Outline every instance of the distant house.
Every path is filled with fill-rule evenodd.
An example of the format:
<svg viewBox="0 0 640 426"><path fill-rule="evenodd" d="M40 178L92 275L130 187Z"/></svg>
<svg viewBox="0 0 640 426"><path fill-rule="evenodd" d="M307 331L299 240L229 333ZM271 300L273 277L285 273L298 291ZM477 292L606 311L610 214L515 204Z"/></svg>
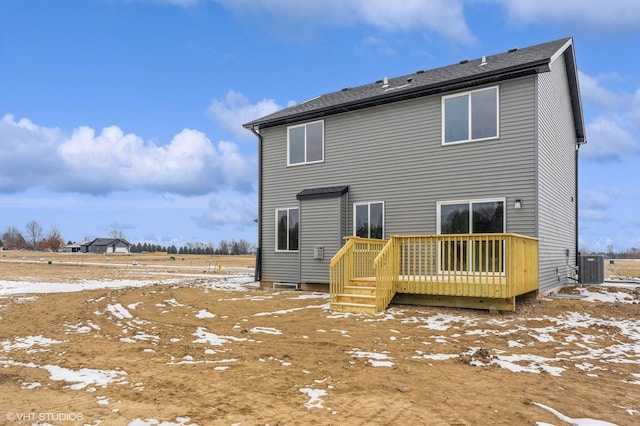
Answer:
<svg viewBox="0 0 640 426"><path fill-rule="evenodd" d="M81 244L80 252L85 253L94 253L117 254L128 254L130 251L130 243L124 239L104 238L97 238L95 239Z"/></svg>
<svg viewBox="0 0 640 426"><path fill-rule="evenodd" d="M365 312L384 310L389 302L515 309L515 296L531 292L543 294L574 281L577 269L578 201L578 148L586 142L573 40L568 38L453 64L449 66L378 81L325 94L245 124L259 139L259 209L256 278L264 286L287 284L330 288L332 309Z"/></svg>
<svg viewBox="0 0 640 426"><path fill-rule="evenodd" d="M73 244L68 244L63 247L62 251L66 253L76 253L81 252L81 249L82 245L77 243L71 243Z"/></svg>

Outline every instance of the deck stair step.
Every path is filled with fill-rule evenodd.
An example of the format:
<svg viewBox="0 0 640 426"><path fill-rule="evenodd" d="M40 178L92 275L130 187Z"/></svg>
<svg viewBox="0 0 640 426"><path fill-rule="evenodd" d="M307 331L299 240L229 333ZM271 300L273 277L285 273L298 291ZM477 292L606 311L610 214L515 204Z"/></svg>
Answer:
<svg viewBox="0 0 640 426"><path fill-rule="evenodd" d="M335 311L341 312L358 313L376 313L376 309L375 305L358 303L342 302L332 302L331 305L331 309Z"/></svg>
<svg viewBox="0 0 640 426"><path fill-rule="evenodd" d="M336 301L330 305L333 310L344 312L365 313L376 313L375 278L364 279L352 279L344 288L342 293L337 295Z"/></svg>
<svg viewBox="0 0 640 426"><path fill-rule="evenodd" d="M358 286L371 287L375 287L376 285L376 278L374 277L366 277L362 278L352 278L349 283L350 286Z"/></svg>
<svg viewBox="0 0 640 426"><path fill-rule="evenodd" d="M375 277L365 277L363 278L355 278L350 280L349 284L344 286L342 293L336 295L336 301L331 303L331 309L340 312L365 313L376 313L376 286Z"/></svg>
<svg viewBox="0 0 640 426"><path fill-rule="evenodd" d="M374 286L355 286L349 285L344 287L344 294L351 294L370 295L374 296L376 291L376 287Z"/></svg>
<svg viewBox="0 0 640 426"><path fill-rule="evenodd" d="M343 302L363 304L369 304L375 306L376 301L376 297L373 295L351 294L343 294L337 294L337 302Z"/></svg>

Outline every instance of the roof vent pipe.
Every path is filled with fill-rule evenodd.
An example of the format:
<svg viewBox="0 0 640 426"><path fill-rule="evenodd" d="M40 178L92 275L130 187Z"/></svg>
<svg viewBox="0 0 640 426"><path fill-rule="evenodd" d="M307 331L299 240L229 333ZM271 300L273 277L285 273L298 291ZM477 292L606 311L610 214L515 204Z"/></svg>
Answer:
<svg viewBox="0 0 640 426"><path fill-rule="evenodd" d="M482 56L481 63L480 65L482 66L487 64L487 60L486 56Z"/></svg>
<svg viewBox="0 0 640 426"><path fill-rule="evenodd" d="M388 78L385 76L383 79L383 87L388 87Z"/></svg>

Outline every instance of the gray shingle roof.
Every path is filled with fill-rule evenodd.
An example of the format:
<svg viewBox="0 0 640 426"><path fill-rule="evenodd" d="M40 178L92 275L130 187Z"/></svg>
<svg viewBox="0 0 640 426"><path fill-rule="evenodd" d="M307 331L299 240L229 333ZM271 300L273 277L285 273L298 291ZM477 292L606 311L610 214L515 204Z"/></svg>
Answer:
<svg viewBox="0 0 640 426"><path fill-rule="evenodd" d="M387 79L386 85L384 80L352 88L346 88L336 92L325 94L257 119L245 124L244 128L270 127L321 118L333 114L459 89L547 71L549 63L559 54L565 55L574 112L576 131L579 141L584 139L584 128L573 49L573 42L571 38L566 38L520 49L512 49L503 53L487 56L484 64L482 58L461 62L456 64L430 70L422 70L412 74Z"/></svg>
<svg viewBox="0 0 640 426"><path fill-rule="evenodd" d="M104 246L108 246L116 244L116 243L121 242L125 244L125 245L129 245L131 244L127 241L123 239L105 238L95 238L94 240L83 243L81 244L83 245Z"/></svg>
<svg viewBox="0 0 640 426"><path fill-rule="evenodd" d="M341 196L347 193L349 188L346 184L342 186L338 186L306 189L297 194L296 197L299 200L319 199L330 198L336 198Z"/></svg>

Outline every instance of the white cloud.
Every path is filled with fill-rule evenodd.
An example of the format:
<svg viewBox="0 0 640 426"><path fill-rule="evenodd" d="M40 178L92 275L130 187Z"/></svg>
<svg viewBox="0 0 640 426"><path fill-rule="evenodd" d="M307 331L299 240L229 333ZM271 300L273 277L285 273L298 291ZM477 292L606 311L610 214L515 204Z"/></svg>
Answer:
<svg viewBox="0 0 640 426"><path fill-rule="evenodd" d="M580 89L583 101L592 103L605 109L614 110L625 108L633 101L633 95L621 93L618 93L608 90L602 86L600 78L591 76L580 71L578 73L579 77Z"/></svg>
<svg viewBox="0 0 640 426"><path fill-rule="evenodd" d="M275 112L283 108L271 99L263 99L255 104L251 104L246 96L230 89L224 99L214 99L207 110L206 114L220 123L225 128L233 132L235 136L246 139L255 139L255 136L249 131L243 128L242 125L253 120Z"/></svg>
<svg viewBox="0 0 640 426"><path fill-rule="evenodd" d="M547 22L570 23L578 25L582 28L588 27L612 30L638 29L640 25L640 3L636 0L619 0L613 1L591 0L538 0L534 1L528 0L492 0L502 4L507 10L510 19L527 23Z"/></svg>
<svg viewBox="0 0 640 426"><path fill-rule="evenodd" d="M0 121L0 176L0 192L23 190L29 187L33 181L39 179L41 175L44 179L56 173L59 166L55 153L57 145L63 141L65 135L58 129L41 127L24 118L16 122L12 115L5 115Z"/></svg>
<svg viewBox="0 0 640 426"><path fill-rule="evenodd" d="M393 3L386 0L305 0L214 0L239 13L269 14L279 18L285 18L294 23L304 22L305 27L332 26L345 26L362 23L384 31L431 31L439 34L448 39L471 45L476 40L467 25L464 17L462 0L405 0L400 3Z"/></svg>
<svg viewBox="0 0 640 426"><path fill-rule="evenodd" d="M217 229L230 226L243 229L254 224L254 219L258 218L257 198L255 193L243 195L243 196L222 193L211 198L207 212L200 216L195 218L196 224L200 227L210 229Z"/></svg>
<svg viewBox="0 0 640 426"><path fill-rule="evenodd" d="M185 195L204 194L229 188L245 192L252 191L256 176L255 158L241 156L235 143L221 142L216 146L202 133L196 130L186 129L175 135L168 145L158 145L146 141L134 134L126 134L117 126L106 127L99 133L89 127L77 127L69 137L58 129L40 127L26 119L16 121L12 115L6 115L0 122L0 149L3 154L0 158L0 192L22 191L30 187L41 187L60 192L73 192L101 194L117 191L144 190L154 192L167 192Z"/></svg>
<svg viewBox="0 0 640 426"><path fill-rule="evenodd" d="M621 192L612 188L600 187L589 191L585 195L581 197L580 206L586 209L601 210L605 210L609 208L613 205L615 199L619 198Z"/></svg>
<svg viewBox="0 0 640 426"><path fill-rule="evenodd" d="M640 116L640 89L634 93L615 92L603 86L603 79L580 72L579 77L581 93L585 108L597 110L596 118L586 124L586 131L588 143L581 149L581 155L588 159L598 161L621 161L640 153L640 143L635 135L640 131L640 127L637 123Z"/></svg>
<svg viewBox="0 0 640 426"><path fill-rule="evenodd" d="M606 117L600 116L586 126L586 130L588 137L588 143L581 150L581 155L590 160L603 161L622 161L626 158L637 155L640 151L640 146L634 136L628 131L623 128L616 122Z"/></svg>
<svg viewBox="0 0 640 426"><path fill-rule="evenodd" d="M475 40L466 23L464 17L463 5L462 1L446 0L433 0L426 2L422 0L404 0L399 4L393 4L386 0L359 0L354 3L355 13L362 21L387 31L403 31L420 30L427 28L447 38L470 44Z"/></svg>

